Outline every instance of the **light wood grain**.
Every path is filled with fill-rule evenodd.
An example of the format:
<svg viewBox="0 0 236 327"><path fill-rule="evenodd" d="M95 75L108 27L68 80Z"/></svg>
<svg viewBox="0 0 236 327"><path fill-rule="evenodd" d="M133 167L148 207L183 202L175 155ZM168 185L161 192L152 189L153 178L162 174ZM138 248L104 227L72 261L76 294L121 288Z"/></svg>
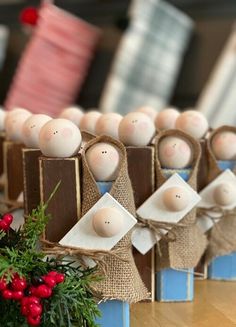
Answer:
<svg viewBox="0 0 236 327"><path fill-rule="evenodd" d="M191 303L160 303L156 302L152 303L139 303L131 306L131 327L231 327L236 326L236 282L224 282L208 281L196 281L195 294L195 300Z"/></svg>

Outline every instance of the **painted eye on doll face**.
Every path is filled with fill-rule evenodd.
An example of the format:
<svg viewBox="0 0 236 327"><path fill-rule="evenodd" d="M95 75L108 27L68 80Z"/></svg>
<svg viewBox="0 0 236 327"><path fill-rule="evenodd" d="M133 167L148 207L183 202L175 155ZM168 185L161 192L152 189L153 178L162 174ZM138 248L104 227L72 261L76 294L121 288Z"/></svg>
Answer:
<svg viewBox="0 0 236 327"><path fill-rule="evenodd" d="M187 207L189 199L188 191L181 187L170 187L163 192L163 202L166 208L170 211L174 212L178 212L183 210Z"/></svg>
<svg viewBox="0 0 236 327"><path fill-rule="evenodd" d="M217 185L213 193L213 197L216 203L221 206L225 206L232 205L235 201L236 196L236 192L235 188L232 184L228 183L222 183L218 185Z"/></svg>
<svg viewBox="0 0 236 327"><path fill-rule="evenodd" d="M52 119L51 117L43 114L35 114L37 115L32 115L25 121L23 126L22 129L22 138L25 145L30 148L39 148L39 134L41 129L46 123Z"/></svg>
<svg viewBox="0 0 236 327"><path fill-rule="evenodd" d="M101 182L112 181L116 179L118 174L118 169L120 160L118 151L115 146L108 143L101 142L93 145L86 152L86 157L88 165L96 181Z"/></svg>
<svg viewBox="0 0 236 327"><path fill-rule="evenodd" d="M161 165L164 168L175 169L180 169L188 167L192 160L192 152L190 147L188 143L184 140L180 138L176 137L169 136L164 138L160 141L159 148L159 157Z"/></svg>
<svg viewBox="0 0 236 327"><path fill-rule="evenodd" d="M155 126L153 122L146 114L139 112L132 112L128 114L121 120L119 127L119 138L125 145L136 146L143 146L148 145L151 141L155 134Z"/></svg>
<svg viewBox="0 0 236 327"><path fill-rule="evenodd" d="M98 210L94 215L92 219L93 227L95 231L99 236L108 238L113 237L120 233L123 227L123 216L121 212L114 208L109 207L107 208L103 208Z"/></svg>

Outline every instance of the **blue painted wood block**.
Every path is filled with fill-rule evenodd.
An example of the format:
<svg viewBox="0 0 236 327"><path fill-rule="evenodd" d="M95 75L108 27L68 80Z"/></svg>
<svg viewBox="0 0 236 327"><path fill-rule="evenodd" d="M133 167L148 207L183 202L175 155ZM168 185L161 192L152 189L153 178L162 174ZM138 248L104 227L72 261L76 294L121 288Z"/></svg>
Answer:
<svg viewBox="0 0 236 327"><path fill-rule="evenodd" d="M194 294L194 280L193 269L188 269L184 272L176 270L170 268L166 269L160 271L156 273L156 300L163 302L179 302L192 301ZM171 177L174 173L178 173L183 180L187 182L193 169L189 168L184 169L162 169L162 172L166 178Z"/></svg>
<svg viewBox="0 0 236 327"><path fill-rule="evenodd" d="M180 178L181 176L183 180L187 182L189 178L192 171L192 169L191 168L181 169L168 169L164 168L163 170L162 168L162 172L165 177L168 178L170 177L175 173L179 174Z"/></svg>
<svg viewBox="0 0 236 327"><path fill-rule="evenodd" d="M126 302L124 302L116 300L108 300L108 301L100 303L99 306L99 311L100 309L102 315L101 318L97 319L96 322L99 326L104 327L129 327L130 325L130 305Z"/></svg>
<svg viewBox="0 0 236 327"><path fill-rule="evenodd" d="M217 280L222 280L229 281L236 280L236 252L234 252L228 255L220 256L219 256L213 259L211 263L209 264L208 269L208 279ZM236 163L236 161L232 160L228 160L230 161L217 161L218 167L223 171L227 169L231 169L232 171L235 167Z"/></svg>
<svg viewBox="0 0 236 327"><path fill-rule="evenodd" d="M232 170L234 169L236 165L236 161L232 160L227 160L229 161L225 160L227 161L217 161L218 167L223 171L227 169L231 169Z"/></svg>
<svg viewBox="0 0 236 327"><path fill-rule="evenodd" d="M181 302L192 301L194 296L194 271L192 268L185 271L187 272L175 270L170 268L164 269L156 273L156 297L157 301L164 302Z"/></svg>
<svg viewBox="0 0 236 327"><path fill-rule="evenodd" d="M220 280L231 281L236 280L236 252L234 252L228 255L220 256L219 256L213 259L211 263L209 264L208 269L208 278L214 280Z"/></svg>
<svg viewBox="0 0 236 327"><path fill-rule="evenodd" d="M117 300L108 300L108 301L100 303L99 306L99 311L100 309L102 316L98 320L97 318L96 323L102 327L129 327L130 325L130 307L128 303L126 302L121 301ZM109 192L111 188L113 183L111 182L97 182L97 185L100 191L101 195L103 195L108 192Z"/></svg>
<svg viewBox="0 0 236 327"><path fill-rule="evenodd" d="M103 195L106 193L110 193L109 192L112 186L113 182L97 182L97 185L99 190L102 196Z"/></svg>

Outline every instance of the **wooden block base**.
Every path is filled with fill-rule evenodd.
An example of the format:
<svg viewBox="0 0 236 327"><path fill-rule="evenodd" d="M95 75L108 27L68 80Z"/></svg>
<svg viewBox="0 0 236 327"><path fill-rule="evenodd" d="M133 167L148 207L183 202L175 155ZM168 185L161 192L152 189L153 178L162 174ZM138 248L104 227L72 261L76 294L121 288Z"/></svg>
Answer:
<svg viewBox="0 0 236 327"><path fill-rule="evenodd" d="M96 322L99 326L104 327L129 327L130 325L130 308L129 303L116 300L109 300L107 301L99 304L99 310L101 311L102 317L98 319L97 320Z"/></svg>
<svg viewBox="0 0 236 327"><path fill-rule="evenodd" d="M17 200L19 196L23 191L23 163L22 150L24 146L25 145L16 143L9 141L5 141L4 144L4 171L6 179L5 190L5 196L7 200L13 200L13 201Z"/></svg>
<svg viewBox="0 0 236 327"><path fill-rule="evenodd" d="M32 211L34 209L40 204L40 190L39 167L39 158L42 154L40 150L34 149L25 149L27 148L23 149L23 167L24 189L24 207L25 215L29 215Z"/></svg>
<svg viewBox="0 0 236 327"><path fill-rule="evenodd" d="M235 281L236 279L236 252L232 253L233 254L222 256L216 257L210 264L208 267L208 279L214 280L231 281Z"/></svg>
<svg viewBox="0 0 236 327"><path fill-rule="evenodd" d="M156 273L156 297L157 301L164 302L183 302L192 301L194 296L194 278L193 269L188 269L188 272L179 271L169 268L171 269L165 269L160 271Z"/></svg>
<svg viewBox="0 0 236 327"><path fill-rule="evenodd" d="M79 156L63 159L59 158L52 158L40 157L39 161L40 173L40 196L42 201L47 201L57 184L61 181L60 187L51 201L46 212L51 215L51 218L46 229L45 236L47 240L54 242L58 242L76 223L80 217L81 212L80 189L79 164Z"/></svg>

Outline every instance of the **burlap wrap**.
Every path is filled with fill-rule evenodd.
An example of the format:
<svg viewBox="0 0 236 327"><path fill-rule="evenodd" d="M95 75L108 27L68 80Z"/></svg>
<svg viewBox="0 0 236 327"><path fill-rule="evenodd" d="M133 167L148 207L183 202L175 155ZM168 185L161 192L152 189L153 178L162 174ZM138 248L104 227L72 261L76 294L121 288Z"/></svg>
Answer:
<svg viewBox="0 0 236 327"><path fill-rule="evenodd" d="M219 222L215 224L208 234L209 245L208 245L206 253L206 262L210 262L214 257L228 254L236 250L236 214L234 217L232 214L228 215L226 214L221 218ZM217 161L212 151L212 147L211 145L213 137L218 133L224 131L230 131L236 133L236 127L230 126L221 126L221 127L212 132L208 140L207 145L207 150L209 170L208 177L208 183L215 179L222 171L218 166ZM233 172L236 173L236 167Z"/></svg>
<svg viewBox="0 0 236 327"><path fill-rule="evenodd" d="M148 292L143 283L140 277L133 258L131 244L131 231L114 247L114 250L118 249L121 250L120 256L129 260L126 262L122 261L112 256L107 256L103 258L107 266L107 270L105 278L96 285L96 289L104 299L117 299L131 303L140 301L148 298ZM126 152L125 147L119 142L107 136L99 136L86 144L84 153L82 155L82 216L102 197L92 174L88 166L86 159L86 151L93 145L100 142L105 142L114 146L118 149L120 156L120 160L119 173L117 178L114 182L112 187L109 193L125 208L132 214L135 216L135 207L131 184L128 174Z"/></svg>
<svg viewBox="0 0 236 327"><path fill-rule="evenodd" d="M201 231L196 224L196 209L194 208L179 222L181 226L177 226L172 229L172 233L175 234L175 241L169 242L164 239L160 240L160 251L157 251L157 260L156 267L158 271L165 268L184 269L195 267L198 263L205 250L207 242L205 235ZM157 136L155 145L156 149L156 187L159 188L167 179L163 174L158 155L159 142L165 137L170 136L175 136L180 137L188 142L192 148L193 154L192 172L187 183L196 191L197 185L197 178L199 162L201 154L201 149L198 142L190 136L179 130L168 130L163 132L162 132Z"/></svg>

